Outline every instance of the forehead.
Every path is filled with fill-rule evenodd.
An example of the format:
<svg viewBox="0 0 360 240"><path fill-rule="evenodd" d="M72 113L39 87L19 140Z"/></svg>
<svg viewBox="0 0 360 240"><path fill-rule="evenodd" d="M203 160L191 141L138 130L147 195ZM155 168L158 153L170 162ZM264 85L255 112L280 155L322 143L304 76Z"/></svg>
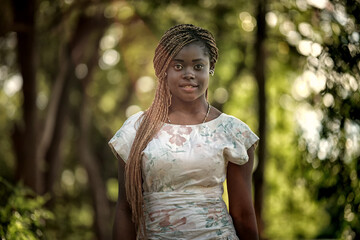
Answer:
<svg viewBox="0 0 360 240"><path fill-rule="evenodd" d="M201 42L192 42L194 43L190 43L184 46L174 58L175 59L181 59L185 58L200 59L209 60L209 55L206 46Z"/></svg>

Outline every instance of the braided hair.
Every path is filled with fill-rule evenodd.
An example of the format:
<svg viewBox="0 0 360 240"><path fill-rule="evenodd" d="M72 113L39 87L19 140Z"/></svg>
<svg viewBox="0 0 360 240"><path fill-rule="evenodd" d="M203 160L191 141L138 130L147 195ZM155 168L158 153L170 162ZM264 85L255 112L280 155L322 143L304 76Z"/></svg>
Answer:
<svg viewBox="0 0 360 240"><path fill-rule="evenodd" d="M193 42L199 42L205 46L206 53L209 57L211 65L214 66L217 60L218 55L218 51L214 37L209 31L191 24L181 24L173 27L166 31L162 37L155 51L155 55L153 61L155 72L159 82L156 91L154 99L151 106L143 113L140 124L135 137L129 156L125 169L125 184L127 199L130 205L132 212L132 220L135 224L138 238L142 239L146 239L146 234L145 219L143 207L142 177L141 160L143 151L159 130L168 117L168 110L171 103L171 95L166 78L166 72L171 61L179 52L184 46Z"/></svg>

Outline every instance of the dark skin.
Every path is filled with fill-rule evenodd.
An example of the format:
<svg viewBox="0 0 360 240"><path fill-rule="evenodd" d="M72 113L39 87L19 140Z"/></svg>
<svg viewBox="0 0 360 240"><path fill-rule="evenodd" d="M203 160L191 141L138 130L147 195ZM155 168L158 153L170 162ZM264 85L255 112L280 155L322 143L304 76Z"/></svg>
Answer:
<svg viewBox="0 0 360 240"><path fill-rule="evenodd" d="M174 58L167 71L167 80L172 96L171 105L169 109L169 118L172 124L189 125L202 123L206 114L208 105L205 94L208 87L209 75L209 70L214 68L214 64L211 63L206 48L201 44L197 42L185 46ZM258 235L254 207L253 207L251 191L252 177L252 171L254 159L254 147L252 146L248 150L249 161L243 165L237 165L229 162L227 169L227 184L229 195L229 210L238 237L242 240L258 240ZM125 186L124 179L119 179L119 194L116 211L113 233L113 239L136 239L136 235L134 225L131 220L131 211L129 205L126 200ZM218 117L221 113L218 109L211 107L206 121L210 121ZM118 155L119 163L119 176L123 176L125 165Z"/></svg>
<svg viewBox="0 0 360 240"><path fill-rule="evenodd" d="M209 70L215 66L211 63L203 45L196 42L187 45L183 47L170 63L167 72L167 77L168 85L172 94L171 105L169 109L169 117L171 123L184 125L187 124L197 124L203 122L205 116L207 111L208 104L206 100L205 93L208 87L209 77ZM217 117L215 111L211 111L212 117Z"/></svg>
<svg viewBox="0 0 360 240"><path fill-rule="evenodd" d="M118 160L118 181L119 185L118 192L118 198L116 206L114 223L113 228L113 240L118 240L122 239L131 240L136 240L136 235L135 226L131 219L132 219L132 215L130 206L127 201L125 187L125 179L123 178L125 170L125 163L118 154L117 156Z"/></svg>
<svg viewBox="0 0 360 240"><path fill-rule="evenodd" d="M258 235L258 231L256 221L255 211L253 206L251 190L252 182L252 172L254 160L254 146L251 146L247 151L249 159L247 163L243 165L237 165L230 162L228 163L227 172L227 182L229 205L229 212L233 220L233 222L238 238L246 240L248 239L255 240L259 239Z"/></svg>

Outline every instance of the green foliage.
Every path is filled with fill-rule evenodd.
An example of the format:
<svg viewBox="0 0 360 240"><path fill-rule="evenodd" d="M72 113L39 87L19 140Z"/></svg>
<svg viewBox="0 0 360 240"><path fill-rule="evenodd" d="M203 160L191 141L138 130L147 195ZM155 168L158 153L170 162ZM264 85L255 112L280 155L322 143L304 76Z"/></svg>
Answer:
<svg viewBox="0 0 360 240"><path fill-rule="evenodd" d="M0 235L1 239L14 240L27 240L44 239L44 230L46 225L46 221L54 218L54 215L48 210L44 206L46 202L46 197L37 196L29 189L19 184L15 186L10 185L7 181L0 177Z"/></svg>
<svg viewBox="0 0 360 240"><path fill-rule="evenodd" d="M346 9L346 15L339 15L352 20L343 26L330 8L318 9L311 7L306 0L269 1L268 9L267 69L268 149L264 208L265 234L270 239L297 239L354 237L354 233L359 232L360 175L359 160L359 151L348 151L359 145L355 137L359 130L359 43L354 40L359 32L359 0L331 1L336 10ZM131 113L148 107L152 100L156 83L152 63L153 53L159 38L166 29L177 23L191 23L207 28L213 32L217 40L220 54L215 73L210 82L209 99L214 106L243 120L256 132L258 122L257 117L256 83L252 71L254 64L253 46L256 26L254 2L241 0L218 1L210 0L188 1L115 1L100 3L88 1L56 1L40 0L37 15L36 45L39 64L37 68L38 91L37 102L39 117L43 121L52 94L51 90L62 66L61 57L62 48L76 32L77 21L83 11L89 19L95 10L105 5L104 16L113 23L105 32L98 47L95 43L90 45L92 49L79 54L88 55L95 51L100 55L99 63L92 69L86 66L92 74L92 81L87 90L90 99L91 121L91 144L100 162L101 173L107 188L107 196L113 210L117 195L116 161L106 143L111 136ZM0 188L1 237L8 239L65 239L95 239L96 214L90 192L91 186L86 171L78 159L78 127L75 118L82 96L76 85L82 80L70 75L72 84L68 96L70 103L68 115L68 126L63 135L58 179L54 182L51 206L52 214L44 208L45 198L36 196L20 185L13 187L1 179ZM16 59L16 32L0 36L0 87L7 91L0 91L0 130L2 137L0 141L0 175L7 179L12 179L17 165L10 139L14 121L20 120L22 99L19 88L8 88L15 84L19 71ZM310 72L326 76L325 88L319 91L308 90L308 96L303 92L298 96L294 93L305 64ZM299 118L301 108L320 116L315 140L308 139L306 130L294 131L304 118ZM303 40L322 45L322 54L309 53L304 55L304 49L298 45ZM119 60L104 64L104 55ZM314 126L316 122L307 121L307 125ZM306 84L316 83L317 79Z"/></svg>
<svg viewBox="0 0 360 240"><path fill-rule="evenodd" d="M55 216L55 218L47 224L47 226L44 232L44 236L48 239L70 240L87 239L95 239L94 236L95 235L92 227L94 223L94 210L92 205L88 204L86 200L79 198L77 202L72 198L67 197L63 196L61 199L59 196L52 209Z"/></svg>
<svg viewBox="0 0 360 240"><path fill-rule="evenodd" d="M346 239L360 239L360 170L359 166L360 162L360 114L360 93L359 89L360 83L360 51L359 36L360 24L358 16L360 9L359 1L339 1L330 1L329 7L319 10L311 10L316 13L313 27L320 37L316 41L322 44L323 50L320 55L308 57L308 74L313 76L309 86L310 91L302 103L307 112L314 117L313 126L318 126L311 129L301 124L299 144L301 151L301 172L314 199L319 202L330 218L330 222L316 236L322 238L336 237ZM318 89L312 88L312 82L321 80L321 78L326 79L322 88Z"/></svg>

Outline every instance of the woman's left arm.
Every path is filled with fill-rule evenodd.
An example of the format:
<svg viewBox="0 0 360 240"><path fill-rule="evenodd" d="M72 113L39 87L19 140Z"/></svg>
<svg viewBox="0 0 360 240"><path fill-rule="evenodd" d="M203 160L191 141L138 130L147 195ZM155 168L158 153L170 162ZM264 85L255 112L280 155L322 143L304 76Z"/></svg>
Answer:
<svg viewBox="0 0 360 240"><path fill-rule="evenodd" d="M252 199L252 172L254 161L254 146L251 146L247 152L249 159L247 163L242 165L237 165L233 163L229 162L227 169L227 182L229 205L229 211L231 216L233 220L234 226L238 236L242 240L255 240L259 239L255 212Z"/></svg>

